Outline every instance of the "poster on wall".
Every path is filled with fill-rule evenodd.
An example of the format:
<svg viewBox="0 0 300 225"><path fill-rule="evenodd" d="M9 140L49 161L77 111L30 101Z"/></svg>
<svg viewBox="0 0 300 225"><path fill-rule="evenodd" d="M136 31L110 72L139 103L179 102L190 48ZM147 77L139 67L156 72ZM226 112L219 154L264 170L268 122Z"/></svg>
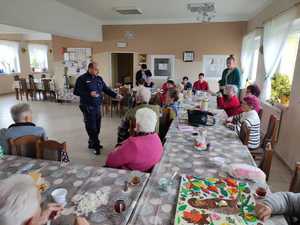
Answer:
<svg viewBox="0 0 300 225"><path fill-rule="evenodd" d="M220 78L221 80L223 70L226 68L226 60L228 56L226 55L204 55L203 58L203 72L204 72L206 77L209 78Z"/></svg>
<svg viewBox="0 0 300 225"><path fill-rule="evenodd" d="M65 65L68 69L68 74L70 75L77 74L82 74L86 72L88 64L91 62L92 58L92 49L90 48L67 48L64 54L64 63Z"/></svg>

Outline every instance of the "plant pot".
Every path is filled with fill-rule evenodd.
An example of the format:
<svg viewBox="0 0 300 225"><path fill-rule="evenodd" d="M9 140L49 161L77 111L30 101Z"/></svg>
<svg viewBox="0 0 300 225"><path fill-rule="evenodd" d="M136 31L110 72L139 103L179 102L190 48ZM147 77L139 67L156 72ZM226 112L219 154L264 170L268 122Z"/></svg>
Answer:
<svg viewBox="0 0 300 225"><path fill-rule="evenodd" d="M281 104L285 105L285 106L289 105L289 96L283 95L285 96L281 96L280 99Z"/></svg>

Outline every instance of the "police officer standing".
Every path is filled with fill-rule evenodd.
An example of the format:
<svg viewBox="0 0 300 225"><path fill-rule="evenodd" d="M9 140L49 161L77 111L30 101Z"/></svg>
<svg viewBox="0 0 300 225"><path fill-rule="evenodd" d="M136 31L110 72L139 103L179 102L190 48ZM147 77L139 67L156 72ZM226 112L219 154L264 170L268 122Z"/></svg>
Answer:
<svg viewBox="0 0 300 225"><path fill-rule="evenodd" d="M83 114L84 118L85 127L89 137L89 141L88 146L90 149L94 149L94 155L100 155L100 150L104 146L100 145L99 136L101 124L101 112L102 96L102 92L114 98L123 98L108 87L100 76L97 76L98 70L97 63L93 62L88 65L88 71L77 79L75 84L74 95L80 96L80 104L79 108Z"/></svg>

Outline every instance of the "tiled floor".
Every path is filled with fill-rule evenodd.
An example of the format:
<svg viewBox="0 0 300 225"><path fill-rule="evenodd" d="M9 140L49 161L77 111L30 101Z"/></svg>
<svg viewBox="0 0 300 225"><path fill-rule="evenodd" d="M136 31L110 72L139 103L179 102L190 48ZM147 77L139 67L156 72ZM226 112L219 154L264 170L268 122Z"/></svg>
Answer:
<svg viewBox="0 0 300 225"><path fill-rule="evenodd" d="M34 122L45 129L49 138L61 141L66 141L70 156L72 162L77 162L97 166L103 166L108 152L115 147L117 136L117 128L121 119L116 115L111 118L110 115L103 117L102 121L101 138L104 148L100 156L94 156L91 151L87 147L87 136L84 127L82 115L77 105L75 104L60 104L52 102L33 101L29 101L32 107L33 111ZM281 161L277 157L273 157L273 160L271 174L269 182L273 191L287 191L291 177L291 173ZM13 95L7 95L5 96L0 96L0 128L9 126L12 122L9 112L11 106L17 103Z"/></svg>

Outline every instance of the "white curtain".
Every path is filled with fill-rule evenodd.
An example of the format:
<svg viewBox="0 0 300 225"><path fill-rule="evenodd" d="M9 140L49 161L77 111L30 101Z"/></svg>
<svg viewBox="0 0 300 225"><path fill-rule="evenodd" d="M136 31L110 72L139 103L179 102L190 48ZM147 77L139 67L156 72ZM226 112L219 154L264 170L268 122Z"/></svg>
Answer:
<svg viewBox="0 0 300 225"><path fill-rule="evenodd" d="M252 67L254 62L255 55L255 51L258 47L259 49L260 42L258 37L257 39L258 33L257 31L254 31L250 33L243 38L241 54L241 65L242 69L241 82L241 88L243 89L245 88L247 79L249 78L252 71Z"/></svg>
<svg viewBox="0 0 300 225"><path fill-rule="evenodd" d="M14 72L20 72L19 52L19 45L17 42L5 41L0 41L0 69L2 73L4 73L8 74Z"/></svg>
<svg viewBox="0 0 300 225"><path fill-rule="evenodd" d="M29 51L30 61L31 67L33 67L39 71L39 72L43 70L44 69L48 70L48 46L46 45L33 44L29 44L28 47Z"/></svg>
<svg viewBox="0 0 300 225"><path fill-rule="evenodd" d="M292 29L293 23L296 17L296 10L293 9L282 15L271 20L264 25L264 35L263 39L264 53L264 57L265 73L266 71L264 85L262 93L262 100L266 100L270 99L271 95L271 80L278 67L287 38Z"/></svg>

